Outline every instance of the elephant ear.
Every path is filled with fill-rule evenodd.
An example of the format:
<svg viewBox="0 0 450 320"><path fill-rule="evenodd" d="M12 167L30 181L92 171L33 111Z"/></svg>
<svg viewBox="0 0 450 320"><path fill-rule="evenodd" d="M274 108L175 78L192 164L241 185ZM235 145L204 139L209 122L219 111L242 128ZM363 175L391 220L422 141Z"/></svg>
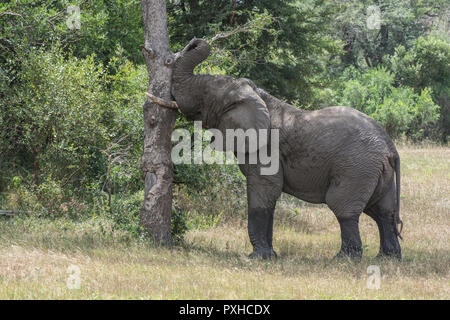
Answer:
<svg viewBox="0 0 450 320"><path fill-rule="evenodd" d="M218 124L217 128L221 131L224 136L222 150L237 152L236 147L240 147L237 143L242 144L243 140L238 138L234 138L234 149L227 148L227 129L232 129L236 135L245 133L245 153L251 153L267 145L270 132L270 115L266 105L254 89L254 85L250 80L244 79L234 79L233 85L227 89L227 95L223 97L224 107L218 119ZM257 135L255 140L253 134ZM228 144L231 145L230 138Z"/></svg>

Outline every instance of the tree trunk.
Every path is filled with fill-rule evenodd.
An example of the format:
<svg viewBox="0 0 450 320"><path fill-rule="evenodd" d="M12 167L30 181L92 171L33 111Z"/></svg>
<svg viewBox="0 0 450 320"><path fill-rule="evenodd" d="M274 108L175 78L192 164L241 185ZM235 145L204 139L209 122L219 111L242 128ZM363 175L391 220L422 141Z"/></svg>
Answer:
<svg viewBox="0 0 450 320"><path fill-rule="evenodd" d="M157 244L171 244L171 221L173 168L171 158L171 138L176 116L176 111L162 107L146 99L143 106L144 112L144 144L142 160L143 175L145 182L145 195L144 204L141 210L140 221L145 233L151 236ZM160 98L170 101L171 97L170 91L171 87L172 64L174 60L174 55L169 49L165 0L141 0L141 8L143 16L145 44L143 50L149 76L149 87L148 92Z"/></svg>
<svg viewBox="0 0 450 320"><path fill-rule="evenodd" d="M108 197L108 207L110 214L112 210L111 207L112 189L111 182L111 162L112 158L111 154L108 154L108 158L107 173L107 179Z"/></svg>

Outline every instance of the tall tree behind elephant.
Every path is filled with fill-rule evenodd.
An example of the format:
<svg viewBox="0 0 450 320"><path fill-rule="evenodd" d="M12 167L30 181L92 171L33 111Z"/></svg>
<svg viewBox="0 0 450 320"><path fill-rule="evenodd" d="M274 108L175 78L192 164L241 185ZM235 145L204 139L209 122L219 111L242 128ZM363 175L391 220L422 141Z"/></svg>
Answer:
<svg viewBox="0 0 450 320"><path fill-rule="evenodd" d="M335 215L340 225L342 245L338 257L346 256L359 259L363 253L358 224L360 215L364 212L376 221L380 235L380 255L401 258L401 250L398 239L400 235L397 226L401 221L399 217L400 182L400 160L396 148L382 127L369 117L352 108L344 107L331 107L315 111L307 111L296 108L272 96L246 79L236 79L228 76L194 75L193 69L210 55L210 46L205 40L194 38L182 51L176 54L172 81L172 92L182 112L191 120L201 120L207 128L216 128L223 131L227 129L255 129L260 130L279 129L279 170L273 175L261 175L262 163L240 163L240 169L247 179L248 217L248 231L253 250L251 257L269 258L276 256L272 243L273 218L276 201L283 192L312 203L326 203ZM275 146L271 144L272 152Z"/></svg>

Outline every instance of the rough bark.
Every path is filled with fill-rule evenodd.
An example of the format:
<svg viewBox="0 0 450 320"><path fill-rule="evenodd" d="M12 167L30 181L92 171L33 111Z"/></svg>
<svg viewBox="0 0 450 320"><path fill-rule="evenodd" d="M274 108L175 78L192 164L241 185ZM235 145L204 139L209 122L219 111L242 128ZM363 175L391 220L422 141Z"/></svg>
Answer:
<svg viewBox="0 0 450 320"><path fill-rule="evenodd" d="M143 106L144 112L144 143L142 161L143 176L145 183L145 197L140 219L141 225L144 229L153 239L157 244L168 244L172 243L171 234L171 222L173 168L171 158L171 138L176 116L176 111L161 107L154 102L147 99ZM149 76L149 93L170 102L171 96L170 92L172 71L171 67L174 60L174 55L169 49L165 0L141 0L141 8L143 16L145 44L143 50Z"/></svg>

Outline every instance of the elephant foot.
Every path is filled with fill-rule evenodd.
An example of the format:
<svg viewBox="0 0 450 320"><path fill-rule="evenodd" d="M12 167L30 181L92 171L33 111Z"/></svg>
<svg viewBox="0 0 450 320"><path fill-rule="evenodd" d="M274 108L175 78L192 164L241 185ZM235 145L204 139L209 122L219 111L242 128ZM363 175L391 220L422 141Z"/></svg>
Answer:
<svg viewBox="0 0 450 320"><path fill-rule="evenodd" d="M344 259L351 260L357 262L358 262L361 260L362 256L362 252L361 248L342 248L339 252L333 259L337 260L340 259Z"/></svg>
<svg viewBox="0 0 450 320"><path fill-rule="evenodd" d="M401 261L402 260L402 256L401 251L389 251L387 252L380 250L376 257L378 259L388 259Z"/></svg>
<svg viewBox="0 0 450 320"><path fill-rule="evenodd" d="M277 257L277 255L275 251L271 248L264 248L266 249L262 249L254 250L249 256L249 258L254 259L258 259L258 258L266 260L269 259L276 259Z"/></svg>
<svg viewBox="0 0 450 320"><path fill-rule="evenodd" d="M388 240L384 239L380 247L379 254L378 252L377 258L382 258L395 259L401 261L402 257L401 248L397 238L397 236L393 236Z"/></svg>

